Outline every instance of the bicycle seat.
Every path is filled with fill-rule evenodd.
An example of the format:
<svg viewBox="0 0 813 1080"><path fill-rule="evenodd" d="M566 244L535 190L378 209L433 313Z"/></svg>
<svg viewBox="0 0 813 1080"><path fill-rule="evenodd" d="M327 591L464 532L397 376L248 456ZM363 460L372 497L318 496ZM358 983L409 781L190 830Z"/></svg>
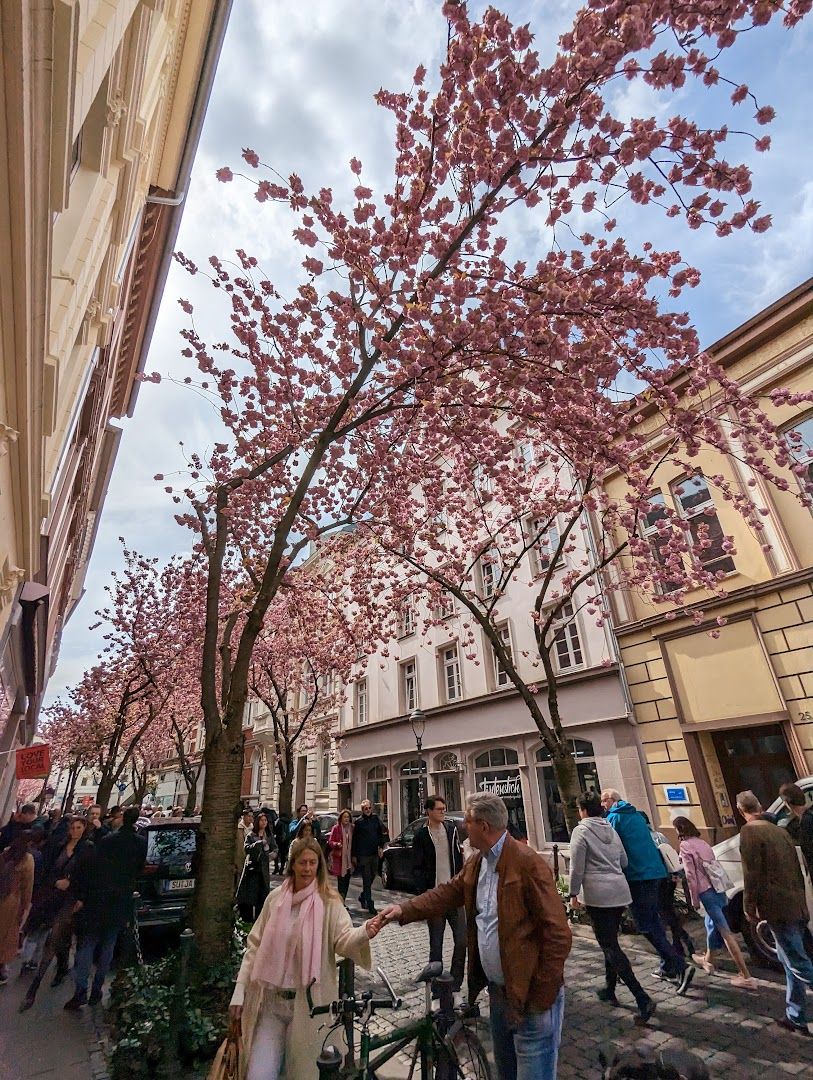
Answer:
<svg viewBox="0 0 813 1080"><path fill-rule="evenodd" d="M426 983L438 978L443 974L443 964L439 961L430 962L414 980L417 983Z"/></svg>

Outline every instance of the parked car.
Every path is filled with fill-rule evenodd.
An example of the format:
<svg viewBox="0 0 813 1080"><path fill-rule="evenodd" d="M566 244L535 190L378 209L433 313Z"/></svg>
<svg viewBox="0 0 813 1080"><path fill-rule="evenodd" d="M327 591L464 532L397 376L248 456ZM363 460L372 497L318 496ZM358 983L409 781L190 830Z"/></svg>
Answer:
<svg viewBox="0 0 813 1080"><path fill-rule="evenodd" d="M426 815L413 820L393 841L386 843L380 869L383 887L387 889L402 889L406 891L415 892L412 844L416 830L427 823ZM462 842L467 836L462 810L446 814L446 819L457 827Z"/></svg>
<svg viewBox="0 0 813 1080"><path fill-rule="evenodd" d="M734 886L727 893L729 901L728 915L732 929L741 932L753 956L773 966L778 966L774 941L765 923L754 926L743 914L743 875L740 854L740 843L738 834L715 845L713 849L717 858L724 866ZM782 800L777 798L766 810L775 817L779 827L786 827L791 815ZM811 931L813 931L813 887L800 848L796 849L804 873ZM805 793L808 804L813 804L813 776L797 780L798 785Z"/></svg>
<svg viewBox="0 0 813 1080"><path fill-rule="evenodd" d="M139 896L136 908L139 928L182 926L186 921L194 890L197 865L197 837L200 819L195 818L155 820L139 831L146 836L148 845L145 866L135 886Z"/></svg>

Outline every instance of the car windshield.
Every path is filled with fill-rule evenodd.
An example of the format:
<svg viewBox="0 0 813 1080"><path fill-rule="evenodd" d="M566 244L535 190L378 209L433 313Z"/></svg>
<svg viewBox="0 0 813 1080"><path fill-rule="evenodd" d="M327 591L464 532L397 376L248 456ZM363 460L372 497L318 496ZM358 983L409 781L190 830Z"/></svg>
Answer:
<svg viewBox="0 0 813 1080"><path fill-rule="evenodd" d="M148 831L148 844L147 863L169 863L190 861L196 851L196 830L189 828L160 828Z"/></svg>

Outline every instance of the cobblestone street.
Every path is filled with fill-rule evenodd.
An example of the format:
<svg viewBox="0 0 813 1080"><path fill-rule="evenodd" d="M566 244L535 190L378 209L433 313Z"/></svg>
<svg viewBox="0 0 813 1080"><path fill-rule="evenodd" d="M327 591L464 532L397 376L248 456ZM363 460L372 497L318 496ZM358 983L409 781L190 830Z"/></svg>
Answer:
<svg viewBox="0 0 813 1080"><path fill-rule="evenodd" d="M729 989L726 975L709 977L699 970L686 997L676 996L670 986L650 977L658 965L651 951L632 936L622 939L638 976L658 1004L657 1014L644 1029L634 1025L635 1005L623 987L619 987L620 1009L600 1004L594 993L603 983L603 959L589 927L574 927L574 943L566 973L567 1000L559 1072L560 1080L588 1080L599 1075L598 1050L641 1043L660 1049L690 1049L706 1062L713 1077L745 1078L813 1075L813 1042L780 1030L773 1022L784 1015L784 979L780 974L754 967L752 972L761 982L758 990L750 992ZM374 962L385 970L397 993L405 998L401 1012L380 1014L380 1024L403 1023L407 1013L423 1009L423 993L412 981L428 960L428 933L424 923L402 927L386 927L372 945ZM375 890L377 907L401 900L401 894ZM354 921L361 922L362 914L356 911L354 886L349 902ZM445 936L445 962L451 957L451 936ZM359 970L357 984L365 985L369 977ZM483 1014L487 1016L487 995L479 1000ZM481 1037L487 1043L488 1029L484 1022ZM700 941L701 929L695 925L695 939ZM401 1075L394 1069L387 1077Z"/></svg>

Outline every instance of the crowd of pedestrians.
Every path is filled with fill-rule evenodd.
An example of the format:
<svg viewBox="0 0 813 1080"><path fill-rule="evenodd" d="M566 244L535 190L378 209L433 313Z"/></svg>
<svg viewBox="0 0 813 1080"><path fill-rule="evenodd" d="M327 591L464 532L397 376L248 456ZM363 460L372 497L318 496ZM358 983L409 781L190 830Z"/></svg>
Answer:
<svg viewBox="0 0 813 1080"><path fill-rule="evenodd" d="M387 838L386 826L366 799L355 815L345 808L326 836L306 803L289 816L266 806L242 812L236 826L234 857L235 907L252 928L230 1009L233 1023L242 1027L248 1080L278 1076L282 1059L310 1066L317 1054L315 1030L305 1006L304 989L315 977L318 1000L335 997L335 957L347 956L369 967L369 942L389 923L428 922L430 962L442 960L446 926L453 940L451 970L456 1004L488 988L494 1055L498 1080L544 1080L555 1077L564 1015L564 966L571 947L571 929L547 859L511 835L505 803L495 795L480 792L467 798L464 836L447 816L444 798L433 794L425 801L425 821L414 830L412 853L416 898L376 913L372 889ZM725 948L737 971L729 985L745 992L757 988L731 925L727 904L728 876L693 820L682 815L671 820L679 850L615 789L582 794L570 843L569 906L587 913L604 961L604 983L596 993L602 1005L617 1007L620 983L637 1003L637 1024L647 1025L657 1007L635 972L618 938L627 912L660 961L652 976L667 983L678 996L687 993L698 968L709 975L719 974L719 953ZM74 993L64 1007L71 1012L99 1001L119 936L132 915L132 893L148 852L143 826L156 818L153 808L89 807L83 815L39 814L33 804L24 804L0 831L0 986L9 980L9 965L19 954L22 974L31 977L20 1011L30 1008L55 962L51 987L67 979L72 944ZM744 917L772 937L787 978L786 1010L778 1025L808 1038L806 994L813 985L813 949L805 887L813 847L813 812L797 784L784 784L779 793L785 808L781 828L750 791L737 796L737 808L745 823L740 834ZM681 887L689 908L703 912L706 948L697 948L674 902ZM369 917L355 930L346 909L353 874L360 877L358 903Z"/></svg>

